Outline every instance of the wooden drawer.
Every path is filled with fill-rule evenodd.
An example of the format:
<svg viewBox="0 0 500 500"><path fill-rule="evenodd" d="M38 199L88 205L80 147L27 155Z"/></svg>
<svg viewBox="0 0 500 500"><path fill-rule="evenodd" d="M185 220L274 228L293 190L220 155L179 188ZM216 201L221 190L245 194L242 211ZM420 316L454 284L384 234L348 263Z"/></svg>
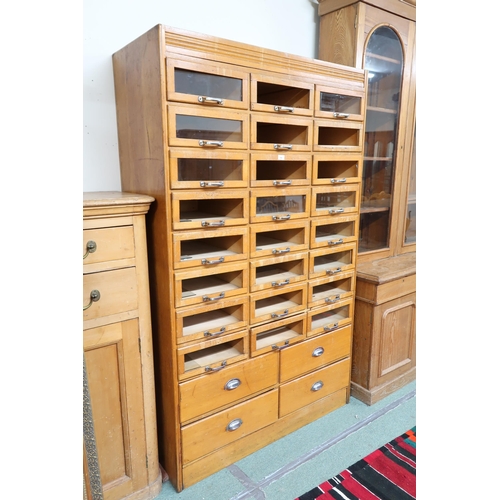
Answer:
<svg viewBox="0 0 500 500"><path fill-rule="evenodd" d="M121 267L128 267L134 264L135 253L134 234L134 230L132 225L121 226L98 229L89 229L83 230L83 273L93 272Z"/></svg>
<svg viewBox="0 0 500 500"><path fill-rule="evenodd" d="M172 225L174 230L193 229L204 228L208 229L239 225L243 225L248 223L248 190L240 190L217 192L186 191L172 192Z"/></svg>
<svg viewBox="0 0 500 500"><path fill-rule="evenodd" d="M171 149L169 153L170 157L169 167L170 171L170 188L175 189L198 189L204 191L211 191L219 189L244 188L248 187L248 161L249 154L244 152L212 151L184 149Z"/></svg>
<svg viewBox="0 0 500 500"><path fill-rule="evenodd" d="M309 188L282 188L278 189L256 189L251 191L250 202L250 223L267 222L274 222L278 223L291 220L302 219L309 217L311 195Z"/></svg>
<svg viewBox="0 0 500 500"><path fill-rule="evenodd" d="M310 185L312 160L310 155L295 153L252 153L250 160L250 187L274 187L278 189L284 187L289 187L306 186Z"/></svg>
<svg viewBox="0 0 500 500"><path fill-rule="evenodd" d="M357 215L350 215L346 216L340 216L311 219L311 231L310 248L314 249L319 248L329 248L346 243L357 242L358 238L359 220Z"/></svg>
<svg viewBox="0 0 500 500"><path fill-rule="evenodd" d="M349 271L354 270L356 265L356 243L348 243L337 246L333 248L314 250L309 253L309 279L321 278L327 276L332 276Z"/></svg>
<svg viewBox="0 0 500 500"><path fill-rule="evenodd" d="M339 122L331 120L322 120L318 119L314 121L313 151L338 152L357 152L361 153L362 149L363 133L363 124L355 122Z"/></svg>
<svg viewBox="0 0 500 500"><path fill-rule="evenodd" d="M310 310L309 310L307 318L307 336L309 337L336 330L353 322L353 306L354 302L352 298L348 299L342 300L335 304Z"/></svg>
<svg viewBox="0 0 500 500"><path fill-rule="evenodd" d="M327 187L317 187L312 189L311 204L311 216L335 216L341 214L357 214L359 210L359 185L351 184Z"/></svg>
<svg viewBox="0 0 500 500"><path fill-rule="evenodd" d="M248 293L248 263L245 261L232 264L222 264L216 268L198 269L184 271L174 272L174 285L175 307L181 307L199 304L210 304L223 299L226 299Z"/></svg>
<svg viewBox="0 0 500 500"><path fill-rule="evenodd" d="M124 312L136 310L138 307L138 299L136 271L135 267L127 268L83 275L83 306L88 308L83 310L83 320L87 321L92 319L101 318Z"/></svg>
<svg viewBox="0 0 500 500"><path fill-rule="evenodd" d="M276 421L278 417L278 390L275 389L233 407L189 425L182 427L181 434L183 463L188 463L268 425Z"/></svg>
<svg viewBox="0 0 500 500"><path fill-rule="evenodd" d="M250 291L255 292L263 290L275 289L280 289L292 284L306 280L308 275L308 252L294 253L278 257L250 261Z"/></svg>
<svg viewBox="0 0 500 500"><path fill-rule="evenodd" d="M217 372L212 372L179 384L180 404L180 416L181 422L188 422L195 418L274 386L278 383L278 357L272 354L271 354L244 361L235 365L227 366L222 370Z"/></svg>
<svg viewBox="0 0 500 500"><path fill-rule="evenodd" d="M282 152L289 152L293 151L304 152L311 152L313 136L313 123L312 119L253 113L250 117L250 147L254 150L264 150Z"/></svg>
<svg viewBox="0 0 500 500"><path fill-rule="evenodd" d="M206 373L216 372L230 365L248 358L248 340L247 331L234 333L210 340L178 348L177 352L178 362L178 372L179 380L182 380Z"/></svg>
<svg viewBox="0 0 500 500"><path fill-rule="evenodd" d="M312 176L312 185L331 185L357 183L361 183L361 157L357 154L346 154L338 153L334 155L314 155L313 159Z"/></svg>
<svg viewBox="0 0 500 500"><path fill-rule="evenodd" d="M284 384L280 387L280 404L279 414L280 418L290 413L348 386L350 381L350 358L343 360L311 373L291 382Z"/></svg>
<svg viewBox="0 0 500 500"><path fill-rule="evenodd" d="M303 82L289 78L284 78L279 76L261 75L253 73L251 76L251 110L298 116L313 116L314 84Z"/></svg>
<svg viewBox="0 0 500 500"><path fill-rule="evenodd" d="M306 309L307 299L307 283L287 287L283 290L272 290L255 293L250 296L250 324L257 324L266 321L272 321L286 317Z"/></svg>
<svg viewBox="0 0 500 500"><path fill-rule="evenodd" d="M365 110L365 93L362 91L349 90L336 88L322 85L316 85L315 92L314 115L320 118L330 118L334 120L342 121L346 120L363 121Z"/></svg>
<svg viewBox="0 0 500 500"><path fill-rule="evenodd" d="M281 352L280 361L280 381L284 382L327 365L334 361L341 359L350 355L351 351L352 331L352 326L348 325L335 331L321 335L286 349Z"/></svg>
<svg viewBox="0 0 500 500"><path fill-rule="evenodd" d="M219 229L203 229L196 231L173 232L173 257L174 269L183 269L196 267L200 266L208 268L217 268L219 264L235 262L248 259L248 227L230 227Z"/></svg>
<svg viewBox="0 0 500 500"><path fill-rule="evenodd" d="M170 146L191 147L206 149L248 149L248 114L242 111L213 109L207 109L196 106L174 106L168 105L168 119L169 141Z"/></svg>
<svg viewBox="0 0 500 500"><path fill-rule="evenodd" d="M300 314L289 318L278 320L274 322L251 328L250 333L250 353L252 357L272 351L278 352L304 339L306 335L306 314Z"/></svg>
<svg viewBox="0 0 500 500"><path fill-rule="evenodd" d="M258 258L269 257L286 254L292 252L303 251L309 249L309 220L304 221L282 222L278 224L274 223L256 224L250 226L250 258Z"/></svg>
<svg viewBox="0 0 500 500"><path fill-rule="evenodd" d="M227 299L206 305L178 309L175 313L176 317L176 321L177 343L182 343L221 336L245 328L248 324L248 301L247 296L235 299Z"/></svg>
<svg viewBox="0 0 500 500"><path fill-rule="evenodd" d="M168 57L166 61L167 91L167 100L194 104L205 107L248 109L249 95L248 84L250 74L222 64L212 65L205 63L201 64L193 61L186 61Z"/></svg>
<svg viewBox="0 0 500 500"><path fill-rule="evenodd" d="M311 308L332 305L344 299L352 297L355 285L355 281L354 272L344 273L331 277L322 278L309 282L308 291L308 307Z"/></svg>

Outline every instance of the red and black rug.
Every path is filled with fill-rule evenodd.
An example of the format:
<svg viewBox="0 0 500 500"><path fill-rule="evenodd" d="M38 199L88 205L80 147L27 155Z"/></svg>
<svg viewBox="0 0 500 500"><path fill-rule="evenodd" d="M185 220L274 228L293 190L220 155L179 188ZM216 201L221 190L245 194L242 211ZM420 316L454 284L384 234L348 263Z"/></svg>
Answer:
<svg viewBox="0 0 500 500"><path fill-rule="evenodd" d="M296 500L329 500L333 499L344 500L411 500L416 498L416 426L402 435L396 438L346 469L339 474L295 499Z"/></svg>

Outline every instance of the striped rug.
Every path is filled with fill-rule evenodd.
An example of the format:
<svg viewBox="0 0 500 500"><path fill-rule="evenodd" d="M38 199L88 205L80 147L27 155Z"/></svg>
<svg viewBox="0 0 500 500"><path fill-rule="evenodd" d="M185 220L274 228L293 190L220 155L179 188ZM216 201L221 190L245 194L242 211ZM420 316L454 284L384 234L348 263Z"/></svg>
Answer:
<svg viewBox="0 0 500 500"><path fill-rule="evenodd" d="M396 438L346 469L339 474L295 499L296 500L329 500L333 499L344 500L411 500L416 498L416 426L402 435Z"/></svg>

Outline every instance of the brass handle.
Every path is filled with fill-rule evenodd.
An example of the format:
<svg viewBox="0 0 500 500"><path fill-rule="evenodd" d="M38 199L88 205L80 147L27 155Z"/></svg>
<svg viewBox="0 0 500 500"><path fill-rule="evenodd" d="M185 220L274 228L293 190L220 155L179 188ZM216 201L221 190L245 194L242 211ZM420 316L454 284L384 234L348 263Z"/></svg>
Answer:
<svg viewBox="0 0 500 500"><path fill-rule="evenodd" d="M219 296L214 297L210 298L206 295L202 297L204 302L207 302L219 300L225 297L225 292L221 292Z"/></svg>
<svg viewBox="0 0 500 500"><path fill-rule="evenodd" d="M344 212L344 208L332 208L334 209L330 209L329 212L331 214L343 213Z"/></svg>
<svg viewBox="0 0 500 500"><path fill-rule="evenodd" d="M204 336L216 336L221 334L225 332L226 328L225 327L221 327L219 331L215 332L206 331L204 332Z"/></svg>
<svg viewBox="0 0 500 500"><path fill-rule="evenodd" d="M325 302L328 304L331 304L336 302L340 300L340 295L336 295L333 299L328 297L329 298L325 298Z"/></svg>
<svg viewBox="0 0 500 500"><path fill-rule="evenodd" d="M284 181L280 181L274 180L273 183L274 186L289 186L293 183L292 182L291 180Z"/></svg>
<svg viewBox="0 0 500 500"><path fill-rule="evenodd" d="M199 143L200 146L218 147L222 147L224 143L222 142L224 141L212 141L200 140Z"/></svg>
<svg viewBox="0 0 500 500"><path fill-rule="evenodd" d="M223 187L224 185L224 181L209 182L205 181L200 181L200 186L203 187Z"/></svg>
<svg viewBox="0 0 500 500"><path fill-rule="evenodd" d="M290 248L288 247L284 249L273 249L272 253L275 254L279 254L286 253L290 252Z"/></svg>
<svg viewBox="0 0 500 500"><path fill-rule="evenodd" d="M226 430L230 432L237 430L242 424L243 423L241 419L236 419L232 421L227 425Z"/></svg>
<svg viewBox="0 0 500 500"><path fill-rule="evenodd" d="M345 241L342 238L338 240L333 241L335 240L330 240L328 241L328 245L336 245L341 244Z"/></svg>
<svg viewBox="0 0 500 500"><path fill-rule="evenodd" d="M271 316L273 318L280 318L285 316L288 315L289 312L287 308L282 314L272 313Z"/></svg>
<svg viewBox="0 0 500 500"><path fill-rule="evenodd" d="M208 227L206 226L213 227L217 227L226 225L224 220L219 220L221 221L213 222L202 221L201 224L204 227Z"/></svg>
<svg viewBox="0 0 500 500"><path fill-rule="evenodd" d="M274 144L274 149L279 150L292 150L292 145L290 144Z"/></svg>
<svg viewBox="0 0 500 500"><path fill-rule="evenodd" d="M199 95L198 100L200 103L212 103L220 105L222 105L224 104L224 100L220 98L216 98L205 96L200 96Z"/></svg>
<svg viewBox="0 0 500 500"><path fill-rule="evenodd" d="M333 116L336 118L344 118L344 119L349 117L351 115L347 113L345 113L333 112Z"/></svg>
<svg viewBox="0 0 500 500"><path fill-rule="evenodd" d="M318 347L315 349L314 350L312 354L312 357L317 357L321 356L324 352L324 348L322 347Z"/></svg>
<svg viewBox="0 0 500 500"><path fill-rule="evenodd" d="M227 361L223 361L219 367L215 368L210 367L210 366L205 367L205 372L217 372L221 370L226 367L227 363Z"/></svg>
<svg viewBox="0 0 500 500"><path fill-rule="evenodd" d="M322 381L318 381L311 387L311 391L315 392L321 389L323 386L324 385Z"/></svg>
<svg viewBox="0 0 500 500"><path fill-rule="evenodd" d="M289 340L286 340L283 346L279 346L275 344L272 345L272 349L274 350L278 350L279 351L284 349L288 347L289 347Z"/></svg>
<svg viewBox="0 0 500 500"><path fill-rule="evenodd" d="M86 253L83 255L83 259L86 259L89 254L95 252L97 248L97 244L95 243L96 242L91 240L87 242L86 247Z"/></svg>
<svg viewBox="0 0 500 500"><path fill-rule="evenodd" d="M289 112L293 112L295 108L286 106L281 106L275 105L274 108L274 110L279 112L282 111Z"/></svg>
<svg viewBox="0 0 500 500"><path fill-rule="evenodd" d="M100 294L99 290L92 290L90 294L90 302L85 306L83 306L83 311L87 310L93 303L94 302L98 302L96 301L100 300Z"/></svg>
<svg viewBox="0 0 500 500"><path fill-rule="evenodd" d="M276 221L288 220L292 217L291 216L290 214L287 214L283 216L272 216L272 219Z"/></svg>
<svg viewBox="0 0 500 500"><path fill-rule="evenodd" d="M223 263L224 261L224 257L220 257L219 259L215 260L209 260L205 259L205 258L201 260L201 264L206 265L210 265L214 264Z"/></svg>
<svg viewBox="0 0 500 500"><path fill-rule="evenodd" d="M332 182L330 183L344 183L346 182L346 178L337 179L333 178L329 180Z"/></svg>
<svg viewBox="0 0 500 500"><path fill-rule="evenodd" d="M326 331L330 331L334 330L338 328L338 323L333 324L332 326L328 326L328 325L323 327L323 329L326 333Z"/></svg>
<svg viewBox="0 0 500 500"><path fill-rule="evenodd" d="M237 378L235 378L230 380L225 384L224 389L225 390L233 390L240 386L241 384L241 380Z"/></svg>
<svg viewBox="0 0 500 500"><path fill-rule="evenodd" d="M338 268L334 270L330 270L330 269L326 271L326 274L329 275L335 274L341 272L342 268Z"/></svg>
<svg viewBox="0 0 500 500"><path fill-rule="evenodd" d="M275 281L271 282L271 284L273 287L282 286L286 285L290 283L289 279L279 282L277 282Z"/></svg>

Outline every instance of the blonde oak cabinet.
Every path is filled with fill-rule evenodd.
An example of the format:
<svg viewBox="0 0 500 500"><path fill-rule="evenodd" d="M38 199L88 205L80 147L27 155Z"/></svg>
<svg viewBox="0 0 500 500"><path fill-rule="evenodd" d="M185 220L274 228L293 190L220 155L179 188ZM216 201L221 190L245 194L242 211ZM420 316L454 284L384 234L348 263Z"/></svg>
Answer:
<svg viewBox="0 0 500 500"><path fill-rule="evenodd" d="M416 203L416 117L415 113L416 91L416 0L319 0L320 31L319 44L319 55L321 59L365 69L368 74L367 95L358 242L356 309L354 327L353 368L352 381L354 394L369 405L415 377L415 357ZM391 301L383 297L387 287L394 289ZM401 303L410 304L401 310Z"/></svg>
<svg viewBox="0 0 500 500"><path fill-rule="evenodd" d="M99 476L104 500L149 500L159 495L162 483L158 455L153 362L145 217L154 199L147 195L116 192L83 192L83 343L89 401L92 417L93 439L95 443L98 468L86 466L87 492L92 493L93 474Z"/></svg>
<svg viewBox="0 0 500 500"><path fill-rule="evenodd" d="M160 460L175 488L179 491L350 401L350 377L365 105L366 73L360 70L158 25L113 55L122 189L151 195L156 199L147 215Z"/></svg>

